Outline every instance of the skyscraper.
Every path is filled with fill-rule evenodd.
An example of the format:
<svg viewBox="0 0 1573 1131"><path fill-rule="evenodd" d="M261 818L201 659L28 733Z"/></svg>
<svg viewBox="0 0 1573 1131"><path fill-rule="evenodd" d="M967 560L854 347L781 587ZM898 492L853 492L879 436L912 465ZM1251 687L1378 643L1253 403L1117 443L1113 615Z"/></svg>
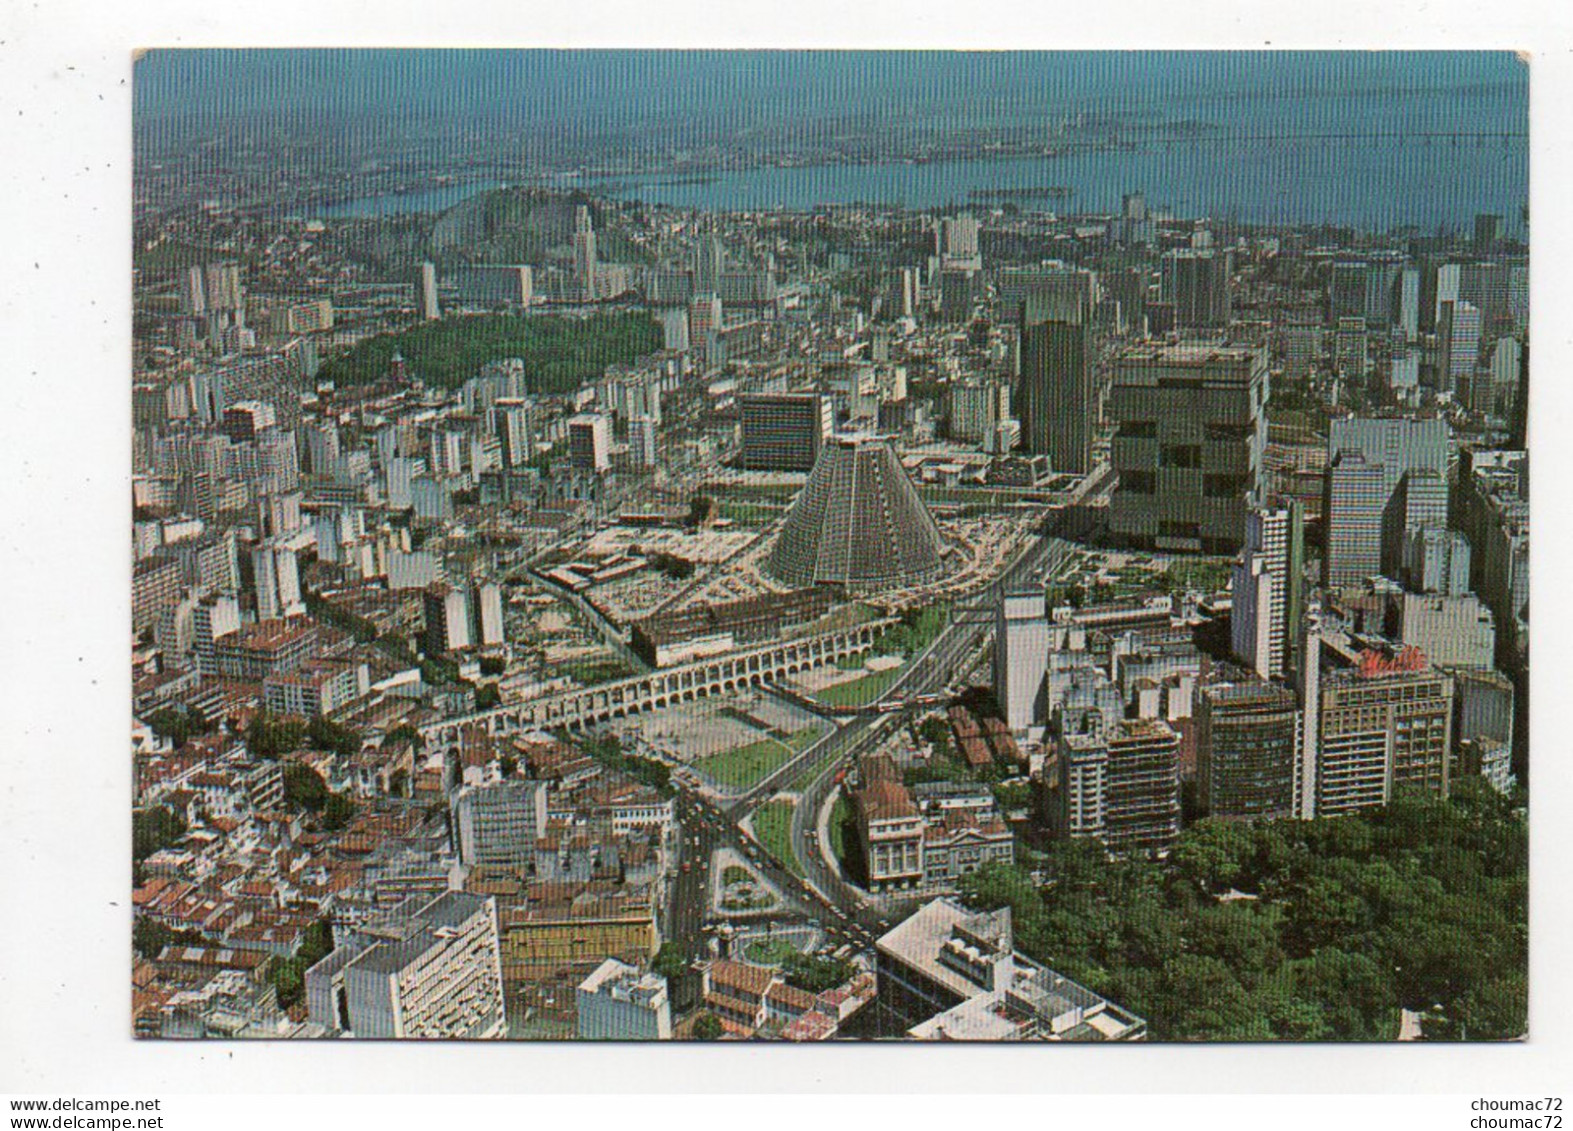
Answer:
<svg viewBox="0 0 1573 1131"><path fill-rule="evenodd" d="M1315 795L1312 816L1331 816L1385 805L1404 792L1446 797L1448 791L1454 692L1453 678L1430 668L1418 650L1407 649L1393 658L1365 652L1355 668L1325 675L1320 682L1319 730L1315 762Z"/></svg>
<svg viewBox="0 0 1573 1131"><path fill-rule="evenodd" d="M1294 693L1273 683L1254 682L1215 684L1200 690L1196 714L1197 730L1198 779L1202 806L1212 818L1275 819L1292 817L1299 719Z"/></svg>
<svg viewBox="0 0 1573 1131"><path fill-rule="evenodd" d="M1413 267L1404 267L1399 273L1395 283L1395 323L1403 332L1407 342L1417 341L1419 331L1420 289L1421 278L1419 270Z"/></svg>
<svg viewBox="0 0 1573 1131"><path fill-rule="evenodd" d="M1179 736L1166 722L1146 719L1120 719L1111 732L1098 736L1080 734L1067 736L1060 760L1060 827L1070 836L1097 838L1111 853L1165 854L1178 839L1180 826Z"/></svg>
<svg viewBox="0 0 1573 1131"><path fill-rule="evenodd" d="M811 471L833 429L833 406L830 398L817 394L744 394L737 397L740 419L741 466L747 470L782 471Z"/></svg>
<svg viewBox="0 0 1573 1131"><path fill-rule="evenodd" d="M1423 515L1446 515L1445 481L1448 457L1448 426L1443 419L1347 417L1331 421L1328 441L1327 552L1324 561L1324 582L1333 587L1352 585L1401 564L1403 538L1410 521L1409 491L1394 499L1410 473L1415 473L1415 522ZM1434 474L1422 485L1420 473ZM1404 518L1398 519L1396 508L1402 506ZM1439 484L1442 492L1440 503L1436 497Z"/></svg>
<svg viewBox="0 0 1573 1131"><path fill-rule="evenodd" d="M645 414L630 418L628 426L628 434L630 461L635 468L646 469L655 467L657 462L657 425L653 419Z"/></svg>
<svg viewBox="0 0 1573 1131"><path fill-rule="evenodd" d="M1265 347L1239 348L1143 343L1117 354L1107 410L1117 425L1111 459L1119 479L1110 507L1110 531L1131 544L1160 549L1235 554L1243 543L1247 510L1256 501L1266 440L1267 364Z"/></svg>
<svg viewBox="0 0 1573 1131"><path fill-rule="evenodd" d="M1414 592L1458 596L1469 592L1472 551L1469 541L1462 533L1433 527L1408 532L1405 537L1404 580L1406 587Z"/></svg>
<svg viewBox="0 0 1573 1131"><path fill-rule="evenodd" d="M501 588L496 581L481 581L473 586L470 596L471 630L471 640L477 646L489 646L500 645L505 642L505 623Z"/></svg>
<svg viewBox="0 0 1573 1131"><path fill-rule="evenodd" d="M294 550L278 542L266 542L255 547L252 552L253 575L257 599L258 618L262 620L278 619L302 614L305 610L300 591L297 559Z"/></svg>
<svg viewBox="0 0 1573 1131"><path fill-rule="evenodd" d="M952 440L983 444L988 451L991 438L998 437L1002 428L1008 430L1015 422L1011 406L1011 391L1008 381L987 377L980 380L953 381L949 388L948 434Z"/></svg>
<svg viewBox="0 0 1573 1131"><path fill-rule="evenodd" d="M501 446L503 460L508 467L517 467L527 463L534 453L534 406L528 399L520 397L497 398L491 409L494 433L497 437Z"/></svg>
<svg viewBox="0 0 1573 1131"><path fill-rule="evenodd" d="M1020 733L1046 720L1045 679L1051 646L1051 635L1044 594L1040 589L1028 592L1003 594L996 611L996 627L993 658L993 687L1011 731Z"/></svg>
<svg viewBox="0 0 1573 1131"><path fill-rule="evenodd" d="M1231 282L1232 253L1227 250L1182 248L1165 253L1161 262L1160 291L1161 301L1173 305L1176 328L1222 329L1228 325L1232 314Z"/></svg>
<svg viewBox="0 0 1573 1131"><path fill-rule="evenodd" d="M1447 390L1457 390L1461 383L1466 383L1473 378L1479 361L1482 329L1482 312L1472 303L1461 301L1449 306L1450 316L1443 318L1448 362Z"/></svg>
<svg viewBox="0 0 1573 1131"><path fill-rule="evenodd" d="M438 297L438 284L436 268L432 262L423 262L420 267L420 303L421 315L424 320L438 320L441 316Z"/></svg>
<svg viewBox="0 0 1573 1131"><path fill-rule="evenodd" d="M587 301L594 301L599 297L596 280L598 265L596 238L589 206L579 205L575 212L573 240L575 275L582 297Z"/></svg>
<svg viewBox="0 0 1573 1131"><path fill-rule="evenodd" d="M425 629L424 646L428 655L438 656L452 650L464 649L471 646L469 606L466 592L440 581L426 587L423 595Z"/></svg>
<svg viewBox="0 0 1573 1131"><path fill-rule="evenodd" d="M1459 263L1448 263L1438 266L1436 273L1435 291L1432 315L1434 325L1440 327L1444 316L1444 305L1461 300L1463 265Z"/></svg>
<svg viewBox="0 0 1573 1131"><path fill-rule="evenodd" d="M450 890L438 896L414 895L391 914L358 926L328 955L305 972L306 994L310 1019L335 1034L348 1031L358 1038L493 1039L506 1035L498 923L495 899Z"/></svg>
<svg viewBox="0 0 1573 1131"><path fill-rule="evenodd" d="M1294 632L1300 621L1303 556L1303 527L1300 504L1292 499L1285 504L1252 508L1246 519L1245 546L1233 569L1231 622L1233 653L1264 679L1282 675L1294 658L1290 655Z"/></svg>
<svg viewBox="0 0 1573 1131"><path fill-rule="evenodd" d="M1323 565L1324 583L1331 587L1356 585L1381 573L1384 512L1391 495L1386 486L1383 465L1370 462L1358 448L1336 452L1332 457L1327 468L1326 547Z"/></svg>
<svg viewBox="0 0 1573 1131"><path fill-rule="evenodd" d="M568 431L570 458L573 465L580 469L600 473L610 469L610 426L607 418L604 414L586 413L571 417L568 422Z"/></svg>
<svg viewBox="0 0 1573 1131"><path fill-rule="evenodd" d="M1148 214L1144 193L1138 191L1123 194L1119 231L1120 242L1126 245L1151 245L1154 241L1154 225Z"/></svg>
<svg viewBox="0 0 1573 1131"><path fill-rule="evenodd" d="M721 241L712 231L700 237L695 248L693 274L693 291L697 294L718 294L720 290L723 265L723 255Z"/></svg>
<svg viewBox="0 0 1573 1131"><path fill-rule="evenodd" d="M1340 319L1352 317L1364 318L1366 310L1367 262L1363 259L1340 259L1333 264L1329 284L1329 321L1336 324Z"/></svg>
<svg viewBox="0 0 1573 1131"><path fill-rule="evenodd" d="M509 780L464 788L454 796L452 803L454 838L461 861L468 866L486 865L510 868L529 868L534 862L537 839L544 834L547 820L548 792L546 783L538 781Z"/></svg>
<svg viewBox="0 0 1573 1131"><path fill-rule="evenodd" d="M1091 444L1097 410L1088 306L1082 297L1062 293L1030 292L1023 302L1021 320L1021 379L1018 409L1022 427L1022 448L1026 453L1047 455L1054 471L1085 475L1091 468Z"/></svg>
<svg viewBox="0 0 1573 1131"><path fill-rule="evenodd" d="M712 360L717 346L717 338L723 322L723 305L719 297L712 293L696 295L690 302L688 309L688 344L690 349L698 353L707 360Z"/></svg>
<svg viewBox="0 0 1573 1131"><path fill-rule="evenodd" d="M972 216L964 213L957 216L942 220L937 235L938 250L943 268L970 271L981 270L982 262L979 246L980 223Z"/></svg>

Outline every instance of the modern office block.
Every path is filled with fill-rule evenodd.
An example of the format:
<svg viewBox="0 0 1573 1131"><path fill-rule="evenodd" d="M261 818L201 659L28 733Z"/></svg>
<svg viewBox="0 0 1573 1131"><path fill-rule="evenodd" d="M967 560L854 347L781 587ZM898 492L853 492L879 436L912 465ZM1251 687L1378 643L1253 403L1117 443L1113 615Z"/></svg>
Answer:
<svg viewBox="0 0 1573 1131"><path fill-rule="evenodd" d="M778 471L811 471L833 429L833 407L830 398L817 394L744 394L737 398L740 418L741 464L745 470Z"/></svg>
<svg viewBox="0 0 1573 1131"><path fill-rule="evenodd" d="M451 890L435 897L413 895L392 914L362 924L305 974L309 1019L331 1032L366 1039L496 1039L504 1036L505 1024L497 913L494 899Z"/></svg>
<svg viewBox="0 0 1573 1131"><path fill-rule="evenodd" d="M1026 454L1047 455L1054 471L1085 475L1091 468L1091 442L1097 419L1089 305L1080 297L1049 292L1028 293L1020 314L1021 376L1017 406L1022 427L1021 447Z"/></svg>
<svg viewBox="0 0 1573 1131"><path fill-rule="evenodd" d="M1232 580L1231 638L1234 654L1264 678L1282 675L1292 661L1293 635L1300 621L1303 560L1303 527L1299 503L1291 501L1286 504L1255 508L1248 513L1245 545L1235 565Z"/></svg>
<svg viewBox="0 0 1573 1131"><path fill-rule="evenodd" d="M1235 554L1244 542L1247 513L1257 497L1266 440L1268 383L1265 348L1228 348L1194 345L1140 344L1116 354L1107 412L1117 425L1111 456L1119 479L1110 507L1110 532L1132 544L1155 549Z"/></svg>
<svg viewBox="0 0 1573 1131"><path fill-rule="evenodd" d="M1294 694L1279 685L1263 682L1215 684L1200 690L1196 715L1198 776L1202 806L1212 818L1275 819L1291 817L1293 810L1299 716Z"/></svg>

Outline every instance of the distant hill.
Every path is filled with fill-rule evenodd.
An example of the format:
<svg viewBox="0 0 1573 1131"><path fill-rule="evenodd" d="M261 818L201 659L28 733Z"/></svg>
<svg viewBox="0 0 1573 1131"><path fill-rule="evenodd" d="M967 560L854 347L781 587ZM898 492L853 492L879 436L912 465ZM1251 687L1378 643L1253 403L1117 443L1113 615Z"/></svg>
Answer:
<svg viewBox="0 0 1573 1131"><path fill-rule="evenodd" d="M436 219L430 238L431 249L439 265L457 263L543 263L553 258L571 259L575 212L580 205L589 206L597 234L598 256L604 261L635 264L651 262L650 253L629 238L620 215L581 192L558 193L547 190L515 187L496 190L462 201Z"/></svg>
<svg viewBox="0 0 1573 1131"><path fill-rule="evenodd" d="M510 187L475 195L436 215L408 215L350 220L331 225L326 239L341 254L359 261L390 278L407 278L421 261L434 261L440 270L466 264L520 263L536 265L571 259L574 215L578 205L589 206L596 229L598 257L605 262L644 264L654 261L650 252L632 238L620 212L580 192L556 192L540 188Z"/></svg>

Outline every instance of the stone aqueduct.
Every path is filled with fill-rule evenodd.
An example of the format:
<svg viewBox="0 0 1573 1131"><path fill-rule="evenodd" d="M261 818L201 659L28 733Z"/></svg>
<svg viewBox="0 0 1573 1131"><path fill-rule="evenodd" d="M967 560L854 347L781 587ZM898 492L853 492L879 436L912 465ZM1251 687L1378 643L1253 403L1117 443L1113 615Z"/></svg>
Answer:
<svg viewBox="0 0 1573 1131"><path fill-rule="evenodd" d="M420 732L428 751L457 747L461 730L474 725L484 726L491 736L546 728L578 729L708 696L728 694L849 657L867 650L883 630L899 622L888 617L836 632L770 643L587 688L553 693L533 700L448 719L422 727Z"/></svg>

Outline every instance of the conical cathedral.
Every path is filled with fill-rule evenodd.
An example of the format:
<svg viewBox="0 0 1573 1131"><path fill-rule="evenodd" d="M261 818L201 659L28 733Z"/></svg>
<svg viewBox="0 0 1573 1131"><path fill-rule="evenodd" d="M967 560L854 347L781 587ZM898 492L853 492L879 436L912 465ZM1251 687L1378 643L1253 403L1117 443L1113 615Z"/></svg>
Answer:
<svg viewBox="0 0 1573 1131"><path fill-rule="evenodd" d="M833 436L822 449L808 480L792 506L765 567L772 576L797 587L836 583L857 594L928 583L942 575L944 546L938 529L887 439L862 434Z"/></svg>

